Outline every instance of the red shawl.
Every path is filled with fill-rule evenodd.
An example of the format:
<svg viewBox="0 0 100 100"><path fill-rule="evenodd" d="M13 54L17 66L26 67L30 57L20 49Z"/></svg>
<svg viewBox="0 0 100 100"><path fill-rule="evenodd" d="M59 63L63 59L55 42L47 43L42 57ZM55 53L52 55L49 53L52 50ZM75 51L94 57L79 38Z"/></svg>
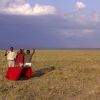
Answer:
<svg viewBox="0 0 100 100"><path fill-rule="evenodd" d="M17 66L19 63L23 63L24 65L24 54L22 53L18 53L16 58L15 63Z"/></svg>

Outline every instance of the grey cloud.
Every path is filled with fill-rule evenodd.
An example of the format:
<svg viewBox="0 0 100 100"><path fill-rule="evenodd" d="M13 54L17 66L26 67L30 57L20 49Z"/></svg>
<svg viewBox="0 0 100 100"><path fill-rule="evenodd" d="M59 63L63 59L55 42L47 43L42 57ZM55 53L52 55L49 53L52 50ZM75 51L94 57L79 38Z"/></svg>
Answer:
<svg viewBox="0 0 100 100"><path fill-rule="evenodd" d="M12 4L23 4L28 0L0 0L0 6L3 7L10 6Z"/></svg>
<svg viewBox="0 0 100 100"><path fill-rule="evenodd" d="M0 44L1 48L3 47L7 47L10 45L15 45L15 47L28 47L45 48L67 48L92 47L100 47L99 45L100 39L100 31L99 27L100 23L100 16L98 13L97 19L94 19L94 14L90 14L87 16L86 14L82 14L70 13L71 14L59 15L54 15L36 16L28 16L4 15L0 15L0 36L1 34L0 40Z"/></svg>

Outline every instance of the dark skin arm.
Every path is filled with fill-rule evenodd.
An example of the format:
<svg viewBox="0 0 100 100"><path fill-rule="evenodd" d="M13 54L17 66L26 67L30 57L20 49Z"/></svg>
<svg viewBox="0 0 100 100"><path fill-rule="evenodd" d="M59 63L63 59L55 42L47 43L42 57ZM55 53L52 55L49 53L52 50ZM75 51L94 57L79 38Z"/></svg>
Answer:
<svg viewBox="0 0 100 100"><path fill-rule="evenodd" d="M5 56L7 56L7 49L5 52Z"/></svg>
<svg viewBox="0 0 100 100"><path fill-rule="evenodd" d="M35 49L33 49L32 56L34 55L35 51Z"/></svg>

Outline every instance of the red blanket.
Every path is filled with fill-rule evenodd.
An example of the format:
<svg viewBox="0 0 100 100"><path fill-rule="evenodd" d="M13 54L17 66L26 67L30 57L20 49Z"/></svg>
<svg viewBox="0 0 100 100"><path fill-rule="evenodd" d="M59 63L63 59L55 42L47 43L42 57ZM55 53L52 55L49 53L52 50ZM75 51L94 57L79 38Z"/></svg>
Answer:
<svg viewBox="0 0 100 100"><path fill-rule="evenodd" d="M10 80L18 80L22 78L30 78L32 75L32 68L30 67L22 67L24 68L20 67L8 67L8 69L6 73L5 72L5 77Z"/></svg>

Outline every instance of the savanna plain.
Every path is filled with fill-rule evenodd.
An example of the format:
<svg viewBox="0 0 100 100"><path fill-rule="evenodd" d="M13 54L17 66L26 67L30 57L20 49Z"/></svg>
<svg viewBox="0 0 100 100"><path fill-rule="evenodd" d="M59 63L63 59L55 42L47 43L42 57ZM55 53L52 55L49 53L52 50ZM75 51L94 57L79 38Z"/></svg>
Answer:
<svg viewBox="0 0 100 100"><path fill-rule="evenodd" d="M100 100L100 50L36 50L36 52L33 57L32 60L33 66L32 64L33 74L32 78L25 80L11 81L5 78L4 75L8 68L6 58L4 55L4 50L1 50L0 53L0 100Z"/></svg>

